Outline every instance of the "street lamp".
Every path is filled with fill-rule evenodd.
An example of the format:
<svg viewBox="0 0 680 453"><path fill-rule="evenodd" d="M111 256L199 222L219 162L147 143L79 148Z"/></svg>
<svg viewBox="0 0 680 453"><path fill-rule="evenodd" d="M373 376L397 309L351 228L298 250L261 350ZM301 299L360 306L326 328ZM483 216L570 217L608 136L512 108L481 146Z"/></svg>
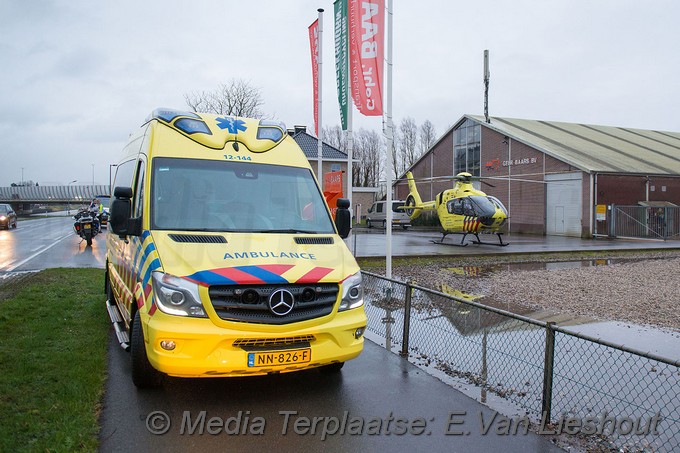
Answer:
<svg viewBox="0 0 680 453"><path fill-rule="evenodd" d="M118 164L110 164L109 167L109 196L112 196L112 168L118 166Z"/></svg>
<svg viewBox="0 0 680 453"><path fill-rule="evenodd" d="M70 215L70 207L71 209L70 202L70 192L68 189L68 187L72 184L77 182L77 180L73 180L67 184L67 196L69 197L67 203L68 203L67 208L67 215Z"/></svg>

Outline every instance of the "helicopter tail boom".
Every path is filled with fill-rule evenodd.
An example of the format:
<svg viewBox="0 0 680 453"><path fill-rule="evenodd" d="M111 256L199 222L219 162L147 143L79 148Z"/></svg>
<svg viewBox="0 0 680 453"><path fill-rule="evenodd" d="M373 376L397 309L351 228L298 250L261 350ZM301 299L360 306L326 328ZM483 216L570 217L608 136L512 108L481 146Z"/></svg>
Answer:
<svg viewBox="0 0 680 453"><path fill-rule="evenodd" d="M423 211L436 210L435 202L434 201L423 203L417 188L415 181L411 172L407 172L406 177L408 181L409 192L404 209L409 216L411 220L418 218L422 213Z"/></svg>

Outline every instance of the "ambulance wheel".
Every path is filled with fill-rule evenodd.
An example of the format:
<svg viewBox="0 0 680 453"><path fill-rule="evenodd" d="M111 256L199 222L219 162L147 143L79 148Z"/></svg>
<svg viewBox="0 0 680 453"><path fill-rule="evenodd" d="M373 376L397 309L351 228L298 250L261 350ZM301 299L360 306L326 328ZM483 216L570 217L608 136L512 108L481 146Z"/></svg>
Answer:
<svg viewBox="0 0 680 453"><path fill-rule="evenodd" d="M340 372L344 365L344 362L337 362L329 365L326 365L319 368L319 371L325 374L332 374Z"/></svg>
<svg viewBox="0 0 680 453"><path fill-rule="evenodd" d="M86 242L87 246L92 246L92 238L93 237L89 236L86 238Z"/></svg>
<svg viewBox="0 0 680 453"><path fill-rule="evenodd" d="M132 380L136 387L141 388L153 388L161 385L163 374L152 367L148 360L145 345L140 314L136 311L131 334L131 343L130 347Z"/></svg>

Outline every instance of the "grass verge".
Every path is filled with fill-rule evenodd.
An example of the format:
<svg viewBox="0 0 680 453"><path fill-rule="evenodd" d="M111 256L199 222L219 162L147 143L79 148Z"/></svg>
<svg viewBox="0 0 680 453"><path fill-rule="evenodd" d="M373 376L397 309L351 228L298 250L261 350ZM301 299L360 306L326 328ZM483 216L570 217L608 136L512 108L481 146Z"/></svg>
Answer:
<svg viewBox="0 0 680 453"><path fill-rule="evenodd" d="M8 299L0 301L0 451L96 451L98 446L98 418L106 375L109 322L103 305L104 295L102 291L103 269L50 269L21 280L21 288Z"/></svg>

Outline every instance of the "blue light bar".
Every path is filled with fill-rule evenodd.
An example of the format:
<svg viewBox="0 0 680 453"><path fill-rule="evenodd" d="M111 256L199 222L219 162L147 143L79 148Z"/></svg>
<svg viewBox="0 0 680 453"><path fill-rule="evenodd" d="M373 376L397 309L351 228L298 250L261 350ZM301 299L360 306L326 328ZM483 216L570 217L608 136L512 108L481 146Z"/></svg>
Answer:
<svg viewBox="0 0 680 453"><path fill-rule="evenodd" d="M283 138L286 133L286 128L284 123L282 122L270 120L260 120L256 138L257 137L258 140L262 140L266 139L275 142L279 142Z"/></svg>
<svg viewBox="0 0 680 453"><path fill-rule="evenodd" d="M184 132L189 135L196 133L203 133L208 135L212 135L210 130L204 121L188 118L181 118L175 122L174 126L178 129Z"/></svg>

